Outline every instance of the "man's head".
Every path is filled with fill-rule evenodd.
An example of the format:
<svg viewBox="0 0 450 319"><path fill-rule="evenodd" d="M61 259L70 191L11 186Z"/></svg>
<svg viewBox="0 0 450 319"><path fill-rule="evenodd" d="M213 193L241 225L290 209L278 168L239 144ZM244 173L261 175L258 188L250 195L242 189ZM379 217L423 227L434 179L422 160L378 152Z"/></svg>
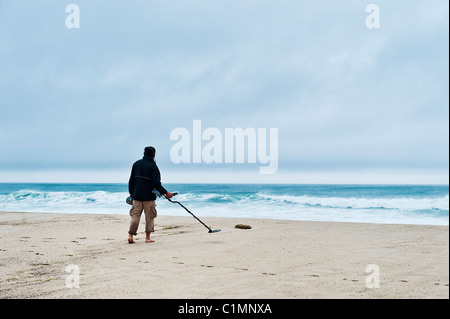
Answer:
<svg viewBox="0 0 450 319"><path fill-rule="evenodd" d="M144 155L146 156L155 157L156 152L155 148L151 146L146 146L148 147L145 147L144 151Z"/></svg>

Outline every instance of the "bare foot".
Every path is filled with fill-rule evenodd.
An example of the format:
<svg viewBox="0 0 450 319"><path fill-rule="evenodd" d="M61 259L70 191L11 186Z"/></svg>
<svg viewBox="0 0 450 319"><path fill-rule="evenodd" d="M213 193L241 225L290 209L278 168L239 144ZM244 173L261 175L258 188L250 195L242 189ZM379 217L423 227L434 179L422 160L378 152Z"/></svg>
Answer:
<svg viewBox="0 0 450 319"><path fill-rule="evenodd" d="M133 239L133 236L131 235L129 235L128 239L128 243L131 244L135 243Z"/></svg>
<svg viewBox="0 0 450 319"><path fill-rule="evenodd" d="M148 243L155 242L155 241L149 238L147 238L145 242Z"/></svg>

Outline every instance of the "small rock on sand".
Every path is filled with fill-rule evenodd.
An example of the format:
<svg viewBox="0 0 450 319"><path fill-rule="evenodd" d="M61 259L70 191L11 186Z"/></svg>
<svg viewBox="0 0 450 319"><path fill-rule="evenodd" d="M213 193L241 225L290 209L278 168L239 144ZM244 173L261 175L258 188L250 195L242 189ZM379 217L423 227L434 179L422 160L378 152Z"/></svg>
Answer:
<svg viewBox="0 0 450 319"><path fill-rule="evenodd" d="M235 225L235 228L244 229L249 229L253 228L249 225L243 224L239 224Z"/></svg>

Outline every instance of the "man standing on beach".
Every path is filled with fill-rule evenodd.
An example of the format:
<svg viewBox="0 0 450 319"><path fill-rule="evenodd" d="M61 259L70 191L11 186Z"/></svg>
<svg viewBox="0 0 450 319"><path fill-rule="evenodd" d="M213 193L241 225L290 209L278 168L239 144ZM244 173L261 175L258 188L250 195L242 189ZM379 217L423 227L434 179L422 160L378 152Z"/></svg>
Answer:
<svg viewBox="0 0 450 319"><path fill-rule="evenodd" d="M129 191L130 195L133 199L133 205L130 211L131 220L130 224L128 242L130 243L134 243L133 236L136 235L142 211L145 213L146 231L146 243L154 242L154 240L150 239L150 233L154 231L154 220L157 216L156 206L155 201L157 196L153 193L153 189L155 189L161 194L165 194L167 198L171 198L172 194L165 189L161 184L160 177L160 172L154 160L156 152L155 147L149 146L144 148L144 157L133 164L131 174L129 181Z"/></svg>

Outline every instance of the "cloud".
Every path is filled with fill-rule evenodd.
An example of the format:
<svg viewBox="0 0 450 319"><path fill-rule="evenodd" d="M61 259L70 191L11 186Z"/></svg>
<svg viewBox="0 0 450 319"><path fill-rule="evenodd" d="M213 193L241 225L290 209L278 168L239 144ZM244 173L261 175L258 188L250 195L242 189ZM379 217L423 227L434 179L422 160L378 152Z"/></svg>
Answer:
<svg viewBox="0 0 450 319"><path fill-rule="evenodd" d="M366 16L365 5L357 1L336 2L328 1L174 1L94 1L78 1L81 13L81 26L78 30L65 28L65 5L58 1L14 3L8 2L0 4L0 154L0 170L38 169L123 169L140 156L144 146L151 144L158 148L161 162L170 170L180 168L170 163L169 152L173 143L169 138L171 130L177 127L191 128L193 120L200 119L205 127L279 128L279 168L293 171L359 169L448 169L448 14L448 1L378 2L381 10L381 29L367 29L364 24Z"/></svg>

